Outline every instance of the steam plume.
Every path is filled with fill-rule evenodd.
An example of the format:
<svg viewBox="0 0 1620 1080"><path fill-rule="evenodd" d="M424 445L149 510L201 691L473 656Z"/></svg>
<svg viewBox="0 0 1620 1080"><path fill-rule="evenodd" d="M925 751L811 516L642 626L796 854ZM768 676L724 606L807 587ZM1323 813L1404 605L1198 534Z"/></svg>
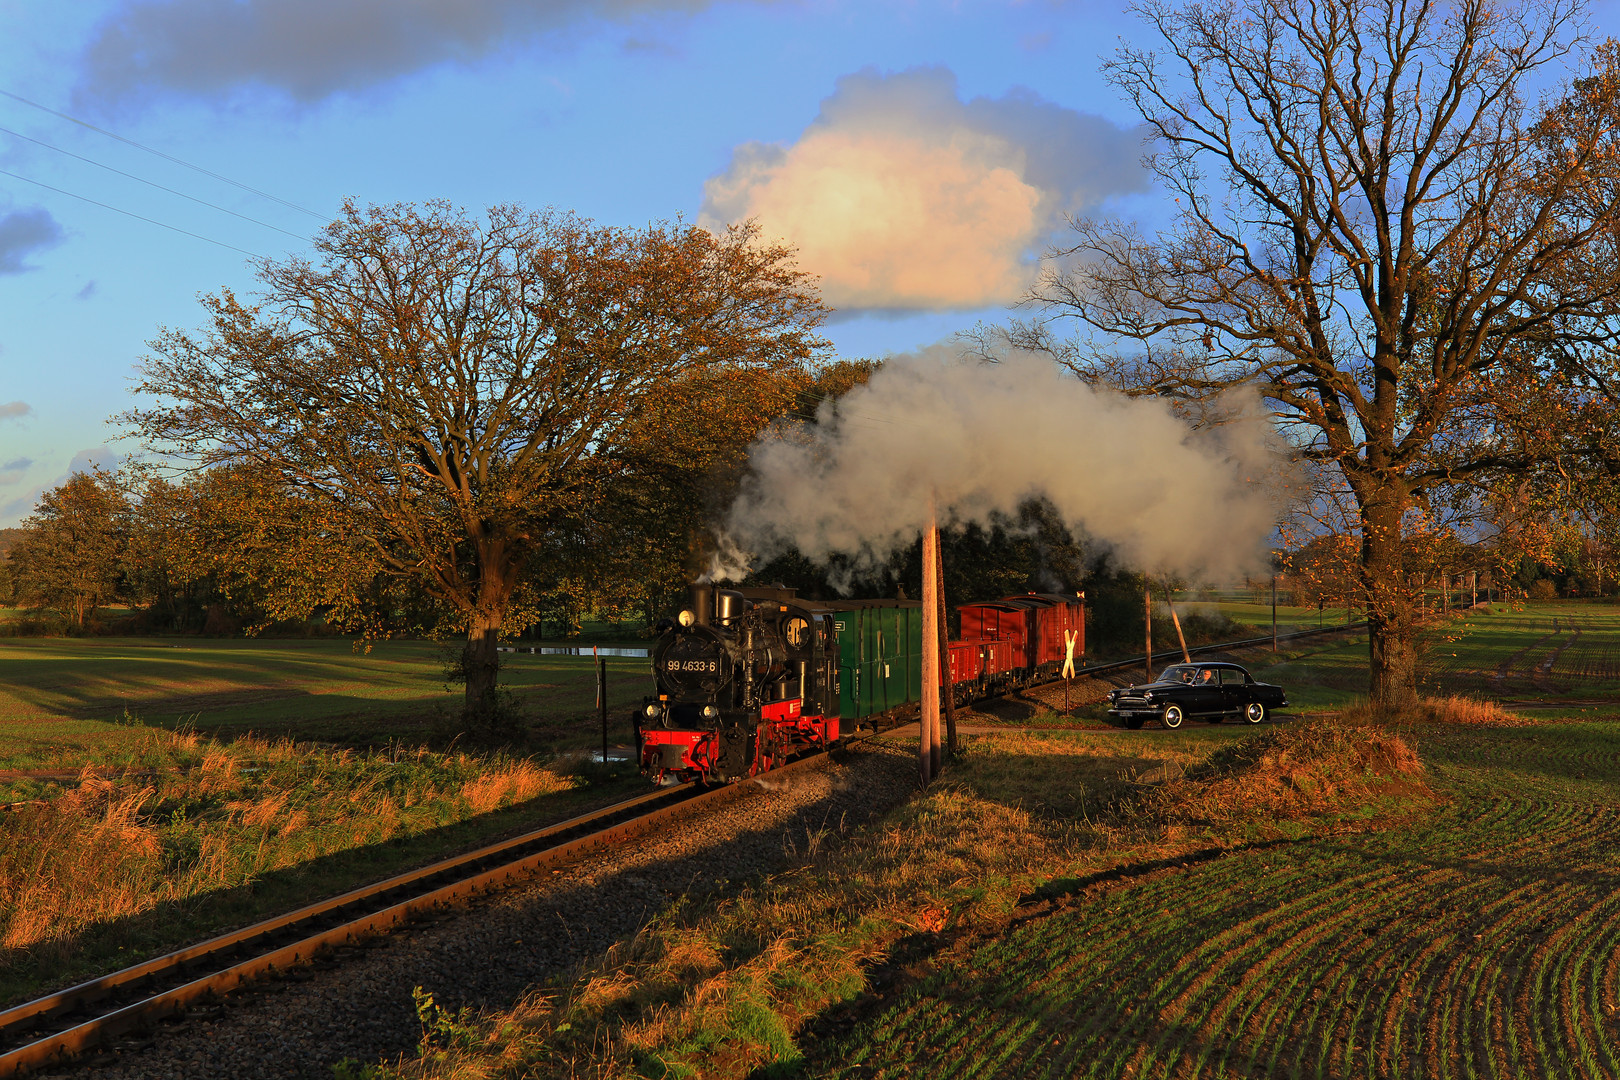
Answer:
<svg viewBox="0 0 1620 1080"><path fill-rule="evenodd" d="M888 360L869 383L822 407L815 424L776 433L755 445L740 495L727 515L714 577L740 577L742 550L764 559L791 546L818 562L837 552L849 555L857 570L872 568L919 535L935 499L941 523L987 523L995 513L1010 515L1029 499L1046 498L1069 525L1112 547L1126 564L1156 573L1220 579L1256 566L1275 518L1270 492L1276 458L1268 448L1269 428L1255 407L1229 424L1194 431L1163 402L1096 390L1061 372L1046 358L1017 353L996 365L958 359L936 348Z"/></svg>

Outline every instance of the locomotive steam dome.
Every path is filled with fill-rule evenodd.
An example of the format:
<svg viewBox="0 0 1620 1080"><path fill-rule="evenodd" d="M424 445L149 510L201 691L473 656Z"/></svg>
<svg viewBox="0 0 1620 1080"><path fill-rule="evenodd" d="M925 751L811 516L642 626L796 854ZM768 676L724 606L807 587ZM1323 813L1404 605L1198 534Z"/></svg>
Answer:
<svg viewBox="0 0 1620 1080"><path fill-rule="evenodd" d="M724 642L708 627L694 627L674 633L658 653L655 662L659 676L665 685L682 698L714 697L731 680L733 663Z"/></svg>

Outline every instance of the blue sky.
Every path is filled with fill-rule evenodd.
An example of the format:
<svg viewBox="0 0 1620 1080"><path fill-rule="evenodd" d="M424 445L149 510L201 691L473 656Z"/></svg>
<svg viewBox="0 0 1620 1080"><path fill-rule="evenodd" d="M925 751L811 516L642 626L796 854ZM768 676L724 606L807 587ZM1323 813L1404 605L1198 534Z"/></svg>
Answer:
<svg viewBox="0 0 1620 1080"><path fill-rule="evenodd" d="M159 327L197 325L199 293L254 287L244 252L274 257L298 251L346 197L377 203L445 198L473 209L504 201L571 210L605 223L631 225L678 216L712 225L749 216L795 243L838 313L828 330L840 353L853 358L915 349L1007 312L1067 212L1156 216L1157 200L1141 173L1135 117L1098 74L1099 57L1143 30L1115 4L1045 0L864 0L77 0L0 0L0 471L0 526L13 524L72 469L137 452L108 420L130 404L131 375Z"/></svg>
<svg viewBox="0 0 1620 1080"><path fill-rule="evenodd" d="M829 333L844 356L914 349L1001 313L1059 214L1143 191L1130 117L1097 75L1097 58L1129 25L1115 6L1043 3L704 2L697 0L163 0L72 3L0 0L0 92L0 192L0 526L13 524L73 468L135 452L107 420L130 403L131 373L158 327L197 325L199 293L254 285L243 251L272 256L297 251L346 196L377 203L444 197L473 209L502 201L569 209L606 223L632 225L679 215L716 224L730 216L767 216L802 247L840 311ZM868 252L872 224L859 214L906 221ZM198 167L190 169L35 106L85 122Z"/></svg>

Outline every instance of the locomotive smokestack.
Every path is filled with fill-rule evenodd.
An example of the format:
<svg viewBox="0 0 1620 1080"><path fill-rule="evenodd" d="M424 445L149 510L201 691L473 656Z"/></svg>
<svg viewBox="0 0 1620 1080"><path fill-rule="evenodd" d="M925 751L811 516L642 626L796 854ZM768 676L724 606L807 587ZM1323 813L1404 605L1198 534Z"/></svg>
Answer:
<svg viewBox="0 0 1620 1080"><path fill-rule="evenodd" d="M713 585L708 583L693 583L690 587L690 608L693 612L695 625L706 626L711 623L712 604L714 589Z"/></svg>

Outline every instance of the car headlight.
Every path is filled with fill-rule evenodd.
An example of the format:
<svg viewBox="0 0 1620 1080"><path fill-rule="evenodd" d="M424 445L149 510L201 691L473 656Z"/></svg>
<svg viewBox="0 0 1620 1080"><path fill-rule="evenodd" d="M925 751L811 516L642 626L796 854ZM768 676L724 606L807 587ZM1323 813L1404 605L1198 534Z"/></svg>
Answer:
<svg viewBox="0 0 1620 1080"><path fill-rule="evenodd" d="M1149 691L1150 692L1144 692L1143 697L1144 701L1149 701L1149 702L1153 700L1153 693Z"/></svg>
<svg viewBox="0 0 1620 1080"><path fill-rule="evenodd" d="M713 705L707 705L702 708L701 715L706 719L712 720L718 717L719 711L717 707Z"/></svg>

